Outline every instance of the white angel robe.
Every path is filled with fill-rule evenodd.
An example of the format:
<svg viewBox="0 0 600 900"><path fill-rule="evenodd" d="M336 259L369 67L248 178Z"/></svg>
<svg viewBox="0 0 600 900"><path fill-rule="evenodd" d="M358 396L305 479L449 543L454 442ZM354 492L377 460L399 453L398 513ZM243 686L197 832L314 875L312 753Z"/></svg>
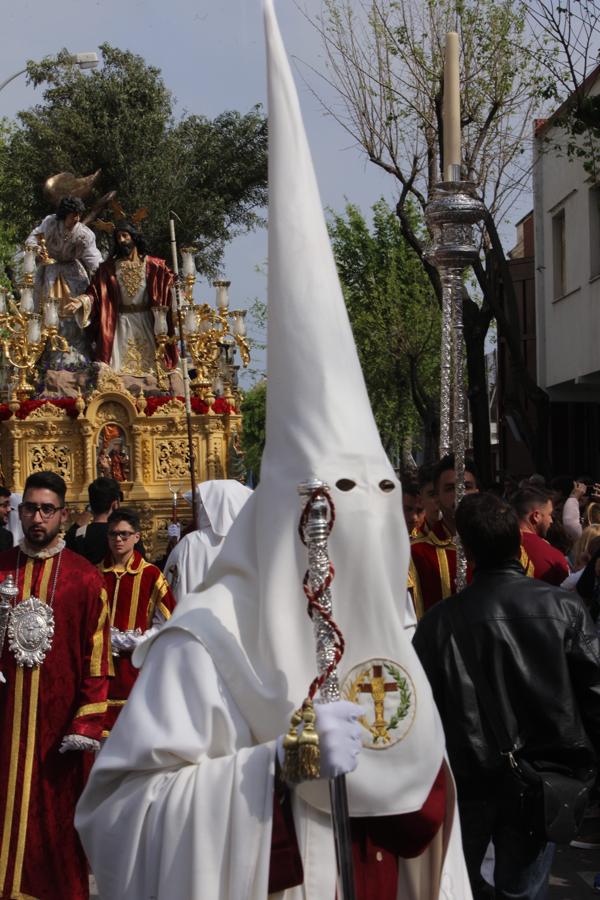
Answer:
<svg viewBox="0 0 600 900"><path fill-rule="evenodd" d="M58 279L63 278L73 298L87 289L94 272L102 261L102 256L96 245L95 235L91 229L77 221L71 230L65 228L64 222L53 214L46 217L31 233L25 242L27 246L38 246L38 235L44 237L49 257L56 261L50 264L37 266L34 283L34 298L36 311L40 310L44 298L51 294ZM45 367L58 370L80 368L89 365L91 358L89 342L78 326L74 317L60 315L59 332L69 344L69 351L46 350L42 362Z"/></svg>

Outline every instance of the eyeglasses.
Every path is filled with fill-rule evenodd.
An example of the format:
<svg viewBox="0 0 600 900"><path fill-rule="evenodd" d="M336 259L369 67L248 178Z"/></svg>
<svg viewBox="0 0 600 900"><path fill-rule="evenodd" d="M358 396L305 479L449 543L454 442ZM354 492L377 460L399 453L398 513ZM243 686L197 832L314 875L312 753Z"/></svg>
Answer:
<svg viewBox="0 0 600 900"><path fill-rule="evenodd" d="M137 535L137 532L125 531L108 531L108 538L115 540L119 539L122 540L126 540L133 536Z"/></svg>
<svg viewBox="0 0 600 900"><path fill-rule="evenodd" d="M18 506L22 514L33 517L39 512L42 520L47 520L53 517L56 513L64 508L64 506L57 507L50 503L38 504L25 501Z"/></svg>

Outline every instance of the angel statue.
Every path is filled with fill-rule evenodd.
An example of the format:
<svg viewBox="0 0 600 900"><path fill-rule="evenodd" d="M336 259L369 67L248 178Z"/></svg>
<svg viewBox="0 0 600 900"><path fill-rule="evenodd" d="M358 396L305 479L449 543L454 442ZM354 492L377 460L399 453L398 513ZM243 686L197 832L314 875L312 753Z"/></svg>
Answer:
<svg viewBox="0 0 600 900"><path fill-rule="evenodd" d="M39 313L46 298L56 298L59 314L59 332L69 345L66 351L46 349L40 359L39 368L43 374L42 395L53 396L76 396L79 388L86 388L91 358L91 350L87 336L79 329L72 315L66 312L65 305L70 299L85 290L102 260L93 231L81 221L85 211L82 197L90 193L99 175L99 171L85 178L76 178L68 172L49 178L45 186L46 196L57 203L56 212L45 217L26 239L24 247L36 249L37 265L34 281L34 306Z"/></svg>

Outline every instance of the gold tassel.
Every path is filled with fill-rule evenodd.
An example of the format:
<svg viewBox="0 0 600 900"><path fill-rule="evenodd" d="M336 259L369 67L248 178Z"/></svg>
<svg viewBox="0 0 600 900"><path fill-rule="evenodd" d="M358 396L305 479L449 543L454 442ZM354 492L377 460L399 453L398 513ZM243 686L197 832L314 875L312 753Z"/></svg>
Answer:
<svg viewBox="0 0 600 900"><path fill-rule="evenodd" d="M306 699L302 708L302 719L304 723L304 727L298 739L298 746L297 751L299 780L312 780L318 778L320 774L320 758L319 737L315 727L316 715L311 699Z"/></svg>
<svg viewBox="0 0 600 900"><path fill-rule="evenodd" d="M289 783L297 783L299 780L298 757L298 742L297 727L302 721L302 709L296 709L291 718L290 729L283 739L284 759L281 774L284 780Z"/></svg>

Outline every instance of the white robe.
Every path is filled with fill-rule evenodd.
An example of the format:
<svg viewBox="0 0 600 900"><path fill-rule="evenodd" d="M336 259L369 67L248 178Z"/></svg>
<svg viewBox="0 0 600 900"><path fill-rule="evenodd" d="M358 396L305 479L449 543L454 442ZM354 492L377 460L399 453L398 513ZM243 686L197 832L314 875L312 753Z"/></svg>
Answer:
<svg viewBox="0 0 600 900"><path fill-rule="evenodd" d="M242 508L252 494L251 490L235 480L225 479L217 479L203 482L197 485L197 530L183 537L170 553L164 567L165 575L178 602L186 595L199 590L203 584L210 567L219 554L226 536ZM185 499L191 502L191 492L184 494Z"/></svg>
<svg viewBox="0 0 600 900"><path fill-rule="evenodd" d="M269 334L266 442L260 483L235 520L199 592L185 596L154 641L135 650L135 665L148 653L131 696L93 770L75 819L104 900L266 900L270 856L275 742L288 729L291 714L305 696L316 670L314 627L307 615L303 579L321 546L304 547L298 529L302 506L296 487L315 475L330 486L337 516L329 518L328 554L336 572L331 590L336 621L345 639L345 652L337 667L341 696L355 696L364 708L358 768L347 777L349 810L354 817L412 814L423 807L444 761L444 733L424 671L406 633L405 603L409 549L400 485L382 447L369 404L332 255L292 76L275 20L272 0L265 2L269 81ZM283 900L335 900L335 866L327 784L314 780L294 788L294 814L304 872L303 885L284 892ZM401 861L398 897L404 900L471 900L471 892L461 851L454 793L450 787L444 825L427 850L415 860ZM372 725L378 715L372 693L358 691L362 679L385 668L395 684L385 697L401 696L386 713L386 741Z"/></svg>
<svg viewBox="0 0 600 900"><path fill-rule="evenodd" d="M94 766L94 777L84 792L75 819L90 860L96 860L94 871L102 900L266 900L271 840L275 743L255 744L251 725L239 711L218 672L218 667L198 639L180 629L168 629L154 641L134 689L135 703L127 703ZM457 824L452 828L454 797L450 789L447 820L427 852L415 860L401 861L398 900L468 900L471 896L462 858ZM294 815L304 869L304 884L273 896L281 900L335 900L335 856L329 817L294 797ZM386 783L372 784L373 795L386 792ZM440 886L436 882L439 862L445 852ZM347 780L359 777L361 765ZM99 818L103 823L101 830L92 823ZM136 735L134 755L130 736Z"/></svg>
<svg viewBox="0 0 600 900"><path fill-rule="evenodd" d="M170 553L164 568L165 576L178 602L187 594L199 590L212 563L220 551L224 538L214 533L212 529L208 528L201 531L194 531L182 538Z"/></svg>

